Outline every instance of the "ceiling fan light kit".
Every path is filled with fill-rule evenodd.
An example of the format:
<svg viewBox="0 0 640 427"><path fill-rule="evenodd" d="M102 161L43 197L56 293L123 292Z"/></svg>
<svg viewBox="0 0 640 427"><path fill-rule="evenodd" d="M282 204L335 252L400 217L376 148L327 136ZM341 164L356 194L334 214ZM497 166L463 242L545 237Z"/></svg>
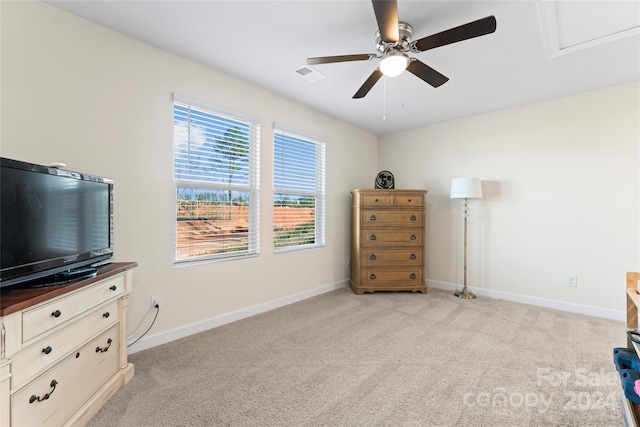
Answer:
<svg viewBox="0 0 640 427"><path fill-rule="evenodd" d="M382 73L386 76L390 77L394 77L400 75L407 67L409 63L409 57L404 53L396 49L392 49L384 53L379 63L379 68Z"/></svg>
<svg viewBox="0 0 640 427"><path fill-rule="evenodd" d="M374 36L377 51L381 54L360 54L307 58L307 64L311 65L340 62L380 59L377 67L353 96L354 99L363 98L383 75L390 77L400 75L405 69L409 72L435 88L445 83L448 78L419 60L408 56L408 52L417 53L449 44L470 39L495 32L496 28L496 18L492 16L481 19L413 41L413 27L409 24L398 20L397 0L372 0L374 12L378 26L378 30Z"/></svg>

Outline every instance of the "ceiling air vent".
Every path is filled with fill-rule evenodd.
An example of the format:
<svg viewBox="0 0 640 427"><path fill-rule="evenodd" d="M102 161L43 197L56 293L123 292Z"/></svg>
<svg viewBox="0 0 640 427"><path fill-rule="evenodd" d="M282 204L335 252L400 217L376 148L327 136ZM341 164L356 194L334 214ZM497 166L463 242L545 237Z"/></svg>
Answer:
<svg viewBox="0 0 640 427"><path fill-rule="evenodd" d="M324 75L306 65L304 65L292 71L305 79L311 82L317 81L325 77Z"/></svg>

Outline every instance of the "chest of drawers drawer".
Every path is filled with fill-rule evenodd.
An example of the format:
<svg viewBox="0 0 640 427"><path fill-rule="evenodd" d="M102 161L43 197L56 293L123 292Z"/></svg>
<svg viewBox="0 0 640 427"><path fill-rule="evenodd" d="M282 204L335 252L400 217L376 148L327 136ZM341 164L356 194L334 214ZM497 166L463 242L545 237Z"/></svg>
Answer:
<svg viewBox="0 0 640 427"><path fill-rule="evenodd" d="M405 246L423 246L423 230L419 228L387 229L389 228L368 228L362 230L361 237L362 241L361 242L362 247Z"/></svg>
<svg viewBox="0 0 640 427"><path fill-rule="evenodd" d="M118 370L119 334L119 328L115 325L108 330L75 352L69 355L54 367L11 396L11 423L15 426L26 426L61 425L69 416L78 407L110 377ZM90 376L85 374L91 372Z"/></svg>
<svg viewBox="0 0 640 427"><path fill-rule="evenodd" d="M398 284L407 285L422 284L422 268L400 267L390 269L371 267L366 266L362 270L362 280L364 285L373 286L387 286L390 284Z"/></svg>
<svg viewBox="0 0 640 427"><path fill-rule="evenodd" d="M423 249L420 247L409 249L363 249L361 252L361 262L362 266L406 265L409 266L419 266L423 265Z"/></svg>
<svg viewBox="0 0 640 427"><path fill-rule="evenodd" d="M378 194L374 195L362 195L360 202L362 206L391 206L393 203L393 197L388 194Z"/></svg>
<svg viewBox="0 0 640 427"><path fill-rule="evenodd" d="M424 226L424 216L423 211L411 209L403 209L401 210L362 210L361 215L361 223L363 227L373 226L375 227L384 226L395 227L418 226Z"/></svg>
<svg viewBox="0 0 640 427"><path fill-rule="evenodd" d="M107 280L97 285L83 289L49 303L42 304L32 309L23 311L23 319L22 323L23 327L22 336L25 343L34 338L46 332L62 325L69 320L97 306L110 299L120 296L125 290L123 276L119 276L109 280Z"/></svg>

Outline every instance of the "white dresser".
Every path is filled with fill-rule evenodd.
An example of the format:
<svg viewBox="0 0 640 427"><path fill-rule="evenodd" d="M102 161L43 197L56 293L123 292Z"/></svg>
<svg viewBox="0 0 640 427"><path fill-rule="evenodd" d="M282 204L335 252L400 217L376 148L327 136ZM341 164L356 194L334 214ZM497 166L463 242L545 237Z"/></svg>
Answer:
<svg viewBox="0 0 640 427"><path fill-rule="evenodd" d="M126 319L128 296L132 289L132 275L137 263L114 263L100 268L96 277L71 283L44 288L3 291L0 301L0 426L50 426L86 424L113 394L133 377L134 369L127 359L126 334Z"/></svg>

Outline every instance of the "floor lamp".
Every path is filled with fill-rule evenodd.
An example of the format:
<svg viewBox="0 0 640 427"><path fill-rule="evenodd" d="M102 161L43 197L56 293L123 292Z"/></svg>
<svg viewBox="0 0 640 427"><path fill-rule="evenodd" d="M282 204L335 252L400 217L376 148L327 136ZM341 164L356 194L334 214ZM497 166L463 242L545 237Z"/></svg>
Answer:
<svg viewBox="0 0 640 427"><path fill-rule="evenodd" d="M454 295L463 299L475 299L477 296L467 289L467 229L468 207L468 199L473 198L482 198L482 192L481 181L477 178L456 178L452 180L450 198L455 199L464 198L464 288L460 291L456 291Z"/></svg>

